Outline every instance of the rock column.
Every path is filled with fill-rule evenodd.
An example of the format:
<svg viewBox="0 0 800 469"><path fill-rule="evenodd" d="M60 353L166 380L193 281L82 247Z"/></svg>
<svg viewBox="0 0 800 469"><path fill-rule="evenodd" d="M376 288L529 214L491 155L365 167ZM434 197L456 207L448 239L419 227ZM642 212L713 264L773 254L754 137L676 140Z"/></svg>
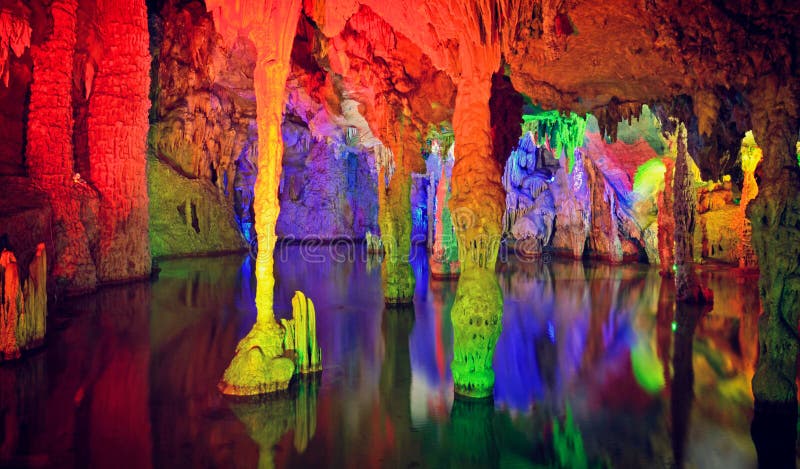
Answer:
<svg viewBox="0 0 800 469"><path fill-rule="evenodd" d="M412 304L415 284L415 280L409 260L411 241L412 218L410 197L412 180L410 168L414 157L421 159L419 133L411 121L410 111L405 105L397 111L399 115L393 116L390 128L391 135L387 138L394 160L393 174L387 176L385 168L380 171L378 184L379 196L379 214L378 218L385 255L382 265L384 300L387 305Z"/></svg>
<svg viewBox="0 0 800 469"><path fill-rule="evenodd" d="M757 197L748 204L747 212L752 226L752 245L757 256L760 272L759 283L763 312L759 324L759 357L752 385L758 414L759 406L784 406L794 414L794 422L797 417L797 395L796 378L800 342L798 338L798 320L800 316L800 224L800 173L795 154L798 125L797 91L788 86L779 84L776 80L764 80L759 90L749 97L754 106L752 118L754 135L763 152L763 158L756 172L761 176Z"/></svg>
<svg viewBox="0 0 800 469"><path fill-rule="evenodd" d="M272 0L268 2L245 1L231 6L222 0L208 2L207 6L215 15L215 20L229 41L242 31L247 32L257 51L254 79L257 110L258 144L257 176L254 191L255 228L258 236L258 250L256 264L257 289L256 294L257 320L252 330L239 344L235 355L218 387L226 394L253 395L286 389L294 372L294 364L288 359L279 357L283 352L284 331L275 321L273 308L274 292L274 251L276 239L275 228L280 208L278 194L282 168L283 143L281 129L285 100L284 96L286 83L290 69L290 57L301 6L300 0Z"/></svg>
<svg viewBox="0 0 800 469"><path fill-rule="evenodd" d="M76 191L80 189L73 180L73 113L71 92L72 86L73 58L76 44L77 0L55 0L52 5L53 29L48 39L39 45L35 45L30 49L34 64L28 118L26 160L29 175L48 195L53 213L52 223L54 256L52 274L59 281L69 285L72 290L94 289L97 280L94 262L90 254L85 228L80 219L80 201L76 196Z"/></svg>
<svg viewBox="0 0 800 469"><path fill-rule="evenodd" d="M103 54L99 61L93 83L87 85L87 92L91 94L89 105L88 132L90 174L84 176L100 195L99 221L99 245L95 254L98 282L104 282L144 277L150 274L151 264L148 230L149 226L148 198L146 180L146 143L148 128L150 73L149 37L146 6L144 0L97 0L97 22L102 39Z"/></svg>
<svg viewBox="0 0 800 469"><path fill-rule="evenodd" d="M489 102L491 86L491 72L461 76L458 86L453 122L456 145L452 182L451 210L457 238L461 272L451 316L454 329L454 357L452 365L455 393L473 398L487 398L493 395L494 377L492 362L494 350L500 333L503 301L501 291L494 272L502 231L501 221L505 207L505 194L502 186L500 165L492 158ZM475 55L465 58L461 61L468 63L476 61Z"/></svg>

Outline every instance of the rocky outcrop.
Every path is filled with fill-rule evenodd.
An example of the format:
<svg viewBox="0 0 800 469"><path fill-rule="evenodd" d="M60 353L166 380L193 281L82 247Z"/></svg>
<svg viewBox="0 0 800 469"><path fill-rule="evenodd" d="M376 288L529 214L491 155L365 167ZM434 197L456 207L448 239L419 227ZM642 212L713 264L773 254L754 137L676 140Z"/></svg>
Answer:
<svg viewBox="0 0 800 469"><path fill-rule="evenodd" d="M150 240L153 257L191 255L244 249L242 236L235 222L235 215L229 202L212 185L200 179L183 177L171 167L155 157L150 157L148 163L148 188L151 194L157 194L150 198Z"/></svg>
<svg viewBox="0 0 800 469"><path fill-rule="evenodd" d="M10 250L0 249L0 311L0 361L18 358L22 352L43 344L46 330L47 302L46 280L47 276L47 258L44 244L39 242L35 256L29 267L23 270L18 266L16 257Z"/></svg>

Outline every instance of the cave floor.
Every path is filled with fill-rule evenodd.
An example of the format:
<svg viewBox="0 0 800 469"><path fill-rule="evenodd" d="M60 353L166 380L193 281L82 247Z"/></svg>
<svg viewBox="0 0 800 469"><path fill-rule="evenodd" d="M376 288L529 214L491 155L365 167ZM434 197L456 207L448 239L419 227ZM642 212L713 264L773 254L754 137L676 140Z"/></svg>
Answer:
<svg viewBox="0 0 800 469"><path fill-rule="evenodd" d="M215 389L237 343L255 321L253 261L247 256L165 260L158 281L105 288L95 294L66 301L50 314L47 345L20 361L0 366L0 466L55 467L246 467L271 464L296 467L517 467L560 466L667 467L675 463L674 447L690 467L755 467L755 450L749 435L752 401L749 385L755 360L759 301L755 277L717 266L703 270L702 277L715 292L715 309L698 323L691 343L694 397L670 398L687 379L684 366L674 366L672 351L678 345L670 300L669 284L648 266L510 259L499 263L498 277L504 296L503 328L494 354L495 394L493 403L454 399L450 364L453 354L453 332L449 314L455 295L456 282L429 281L424 249L416 251L413 263L417 284L414 307L385 311L381 291L380 266L367 258L363 247L335 246L287 246L276 250L276 316L289 317L294 290L303 290L315 303L324 370L319 377L296 381L288 393L259 401L232 401ZM689 415L688 424L673 424L674 415Z"/></svg>

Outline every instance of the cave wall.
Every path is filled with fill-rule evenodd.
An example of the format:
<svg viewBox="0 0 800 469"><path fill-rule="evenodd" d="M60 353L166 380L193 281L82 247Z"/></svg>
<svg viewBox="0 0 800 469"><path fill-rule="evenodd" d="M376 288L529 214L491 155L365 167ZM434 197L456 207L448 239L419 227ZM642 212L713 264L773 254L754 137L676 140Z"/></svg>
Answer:
<svg viewBox="0 0 800 469"><path fill-rule="evenodd" d="M180 2L168 1L159 12L151 12L149 22L154 34L150 47L153 58L152 124L149 133L148 181L150 225L150 238L153 257L202 254L241 250L245 245L235 213L238 181L241 185L240 167L247 173L253 164L239 159L249 159L252 141L256 139L252 71L255 61L255 52L247 39L238 40L229 46L220 41L211 16L200 2Z"/></svg>
<svg viewBox="0 0 800 469"><path fill-rule="evenodd" d="M310 130L304 123L285 120L282 129L284 141L283 169L280 194L281 211L276 226L277 236L293 241L344 238L364 238L367 231L375 232L377 223L377 175L374 170L374 159L371 153L338 142L334 139L319 139L313 137Z"/></svg>
<svg viewBox="0 0 800 469"><path fill-rule="evenodd" d="M0 5L3 26L0 42L3 82L2 87L4 134L0 179L9 196L0 216L0 235L6 235L22 263L31 260L38 242L44 242L50 264L47 269L49 293L75 293L93 289L99 284L148 276L151 266L148 233L147 199L144 156L147 128L149 76L148 34L145 2L136 0L118 2L61 0L51 2L4 0Z"/></svg>

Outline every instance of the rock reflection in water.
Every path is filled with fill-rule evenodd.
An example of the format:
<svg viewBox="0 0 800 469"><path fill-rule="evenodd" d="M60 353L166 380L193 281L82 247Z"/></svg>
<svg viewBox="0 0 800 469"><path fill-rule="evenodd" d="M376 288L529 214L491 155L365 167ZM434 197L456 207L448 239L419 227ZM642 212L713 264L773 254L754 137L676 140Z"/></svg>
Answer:
<svg viewBox="0 0 800 469"><path fill-rule="evenodd" d="M502 327L491 364L495 374L494 400L477 403L455 400L450 370L455 332L450 320L457 283L429 281L425 263L415 270L417 285L414 310L387 311L382 302L380 271L368 271L365 256L335 261L325 247L301 255L299 246L276 251L275 309L278 317L289 315L293 291L304 290L317 305L319 341L324 350L324 370L316 393L286 395L269 407L237 407L220 395L215 386L239 340L256 320L251 262L242 256L164 261L159 281L114 287L68 303L51 315L47 347L19 362L0 365L0 466L254 467L271 459L277 467L516 466L559 464L559 448L582 445L564 460L628 467L660 467L675 460L672 443L686 441L677 457L688 467L752 467L757 459L749 431L753 403L749 387L756 350L756 281L724 269L702 267L703 282L715 291L715 308L698 321L691 343L694 398L689 406L672 406L673 394L689 395L680 372L688 361L675 365L674 286L643 266L609 266L569 262L542 263L510 261L499 266L497 293L503 297ZM687 414L684 427L674 425L674 410Z"/></svg>

